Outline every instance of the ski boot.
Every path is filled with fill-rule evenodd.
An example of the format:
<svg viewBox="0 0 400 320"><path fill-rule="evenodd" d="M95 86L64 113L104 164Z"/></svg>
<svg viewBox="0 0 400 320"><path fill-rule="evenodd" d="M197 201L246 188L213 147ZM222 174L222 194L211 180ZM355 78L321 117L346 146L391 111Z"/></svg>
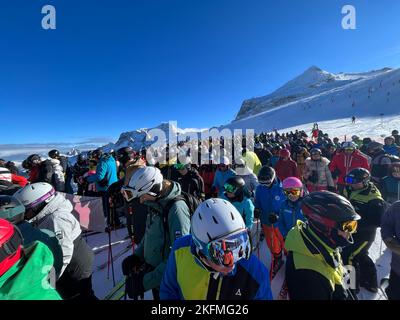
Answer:
<svg viewBox="0 0 400 320"><path fill-rule="evenodd" d="M274 254L272 259L271 266L270 276L271 280L272 281L283 265L284 263L282 252L281 253L276 255Z"/></svg>

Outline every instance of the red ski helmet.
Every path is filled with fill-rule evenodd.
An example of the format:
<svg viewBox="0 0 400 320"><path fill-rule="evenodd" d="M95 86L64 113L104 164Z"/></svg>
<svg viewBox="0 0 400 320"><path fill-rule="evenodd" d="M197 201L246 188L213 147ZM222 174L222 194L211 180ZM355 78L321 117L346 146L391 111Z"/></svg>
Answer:
<svg viewBox="0 0 400 320"><path fill-rule="evenodd" d="M7 272L21 257L22 251L22 247L23 239L18 228L6 220L4 219L0 219L0 276Z"/></svg>

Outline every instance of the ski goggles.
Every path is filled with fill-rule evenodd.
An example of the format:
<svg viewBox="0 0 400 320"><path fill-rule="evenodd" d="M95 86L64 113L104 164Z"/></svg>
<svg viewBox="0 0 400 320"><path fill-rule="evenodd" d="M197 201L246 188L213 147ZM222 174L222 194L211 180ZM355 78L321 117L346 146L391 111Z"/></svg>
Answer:
<svg viewBox="0 0 400 320"><path fill-rule="evenodd" d="M259 180L259 183L262 185L270 186L272 184L274 180L272 179L270 180Z"/></svg>
<svg viewBox="0 0 400 320"><path fill-rule="evenodd" d="M180 163L176 163L175 165L174 163L174 168L178 170L182 170L186 169L186 166L188 165Z"/></svg>
<svg viewBox="0 0 400 320"><path fill-rule="evenodd" d="M251 245L249 236L247 230L243 230L238 233L225 237L214 240L207 244L205 249L207 257L214 263L223 266L231 267L240 260L244 258L249 259L251 252Z"/></svg>
<svg viewBox="0 0 400 320"><path fill-rule="evenodd" d="M346 176L345 179L345 183L348 184L355 184L360 183L360 181L354 177L352 176Z"/></svg>
<svg viewBox="0 0 400 320"><path fill-rule="evenodd" d="M300 196L302 192L302 189L297 189L293 188L295 189L287 189L283 190L285 195L287 196L291 195L296 196Z"/></svg>
<svg viewBox="0 0 400 320"><path fill-rule="evenodd" d="M350 152L354 152L355 150L355 149L351 147L347 147L343 149L344 151L350 153Z"/></svg>
<svg viewBox="0 0 400 320"><path fill-rule="evenodd" d="M358 226L358 222L354 220L350 220L352 221L347 221L340 224L340 230L346 232L351 233L351 234L356 232Z"/></svg>
<svg viewBox="0 0 400 320"><path fill-rule="evenodd" d="M125 200L128 202L132 201L135 197L135 194L133 189L127 186L125 186L121 188L121 192Z"/></svg>
<svg viewBox="0 0 400 320"><path fill-rule="evenodd" d="M225 184L224 185L224 190L227 192L231 193L235 193L237 191L237 187L233 185L227 183Z"/></svg>

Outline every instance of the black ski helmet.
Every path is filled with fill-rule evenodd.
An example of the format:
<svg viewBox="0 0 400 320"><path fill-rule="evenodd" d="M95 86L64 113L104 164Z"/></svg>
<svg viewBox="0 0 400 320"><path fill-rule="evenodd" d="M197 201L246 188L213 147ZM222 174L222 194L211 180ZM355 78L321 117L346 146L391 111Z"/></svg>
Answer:
<svg viewBox="0 0 400 320"><path fill-rule="evenodd" d="M50 158L55 159L59 157L60 157L60 152L58 150L54 149L50 151L49 151L48 155Z"/></svg>
<svg viewBox="0 0 400 320"><path fill-rule="evenodd" d="M346 183L352 185L350 184L364 183L364 185L366 185L370 182L371 178L371 174L370 173L367 169L363 168L356 168L352 170L345 176L345 181Z"/></svg>
<svg viewBox="0 0 400 320"><path fill-rule="evenodd" d="M18 224L20 222L24 220L25 207L24 206L19 200L12 196L6 195L0 195L0 217L1 219L5 219L14 224Z"/></svg>
<svg viewBox="0 0 400 320"><path fill-rule="evenodd" d="M382 150L383 150L383 144L380 143L375 141L371 141L367 146L367 151L369 154L373 154Z"/></svg>
<svg viewBox="0 0 400 320"><path fill-rule="evenodd" d="M243 178L239 176L233 176L226 180L225 184L224 185L225 192L227 192L234 193L235 197L239 197L244 194L243 193L245 186L245 182Z"/></svg>
<svg viewBox="0 0 400 320"><path fill-rule="evenodd" d="M96 158L100 159L102 157L103 153L102 149L100 148L97 149L91 152L91 158Z"/></svg>
<svg viewBox="0 0 400 320"><path fill-rule="evenodd" d="M121 162L124 166L128 161L135 159L135 158L137 155L137 153L130 147L124 147L119 149L118 150L116 156L117 156L117 160Z"/></svg>
<svg viewBox="0 0 400 320"><path fill-rule="evenodd" d="M267 166L263 166L260 170L258 174L258 179L259 183L265 185L269 186L270 185L275 181L276 175L275 169L271 167Z"/></svg>
<svg viewBox="0 0 400 320"><path fill-rule="evenodd" d="M307 220L307 222L311 229L321 236L327 243L329 245L337 246L337 233L333 230L340 230L344 222L356 221L362 218L356 213L356 212L353 206L348 199L335 193L327 191L320 191L316 192L313 192L302 199L302 210Z"/></svg>
<svg viewBox="0 0 400 320"><path fill-rule="evenodd" d="M390 133L393 135L398 135L399 133L399 131L398 130L394 130Z"/></svg>
<svg viewBox="0 0 400 320"><path fill-rule="evenodd" d="M311 156L312 155L317 154L319 154L321 157L322 153L321 149L317 148L312 148L310 151Z"/></svg>
<svg viewBox="0 0 400 320"><path fill-rule="evenodd" d="M33 165L41 161L40 156L37 154L33 154L29 156L26 160L28 165L32 166Z"/></svg>

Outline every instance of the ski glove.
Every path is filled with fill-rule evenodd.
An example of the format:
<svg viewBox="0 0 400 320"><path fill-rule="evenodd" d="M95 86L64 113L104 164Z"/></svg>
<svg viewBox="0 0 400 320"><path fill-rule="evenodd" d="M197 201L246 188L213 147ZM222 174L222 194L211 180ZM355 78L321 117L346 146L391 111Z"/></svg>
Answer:
<svg viewBox="0 0 400 320"><path fill-rule="evenodd" d="M127 276L136 271L137 269L138 271L143 264L143 263L142 259L139 256L135 255L131 255L129 256L123 260L122 265L122 267L123 275Z"/></svg>
<svg viewBox="0 0 400 320"><path fill-rule="evenodd" d="M138 300L139 297L144 298L144 292L145 292L143 284L143 278L145 274L145 270L140 270L142 271L131 273L131 274L127 276L126 281L126 288L125 286L126 293L131 299Z"/></svg>
<svg viewBox="0 0 400 320"><path fill-rule="evenodd" d="M272 213L271 213L268 218L269 219L269 223L274 224L278 221L278 216L276 214Z"/></svg>

